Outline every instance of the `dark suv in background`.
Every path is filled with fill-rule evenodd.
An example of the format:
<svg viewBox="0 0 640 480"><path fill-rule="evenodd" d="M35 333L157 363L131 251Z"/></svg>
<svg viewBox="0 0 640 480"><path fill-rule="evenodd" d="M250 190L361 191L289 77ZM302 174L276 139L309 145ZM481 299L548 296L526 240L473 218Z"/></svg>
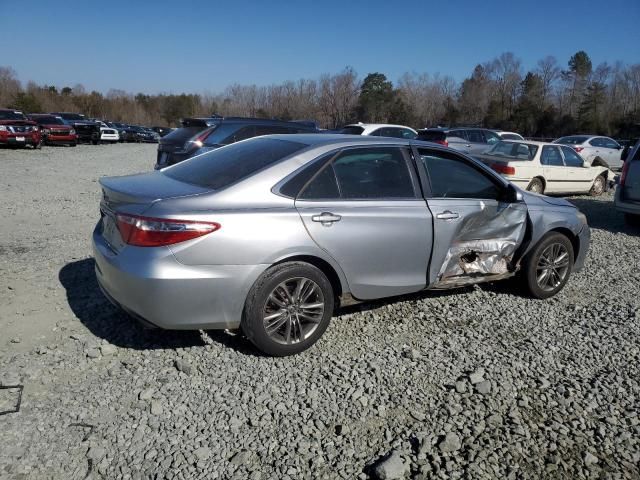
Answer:
<svg viewBox="0 0 640 480"><path fill-rule="evenodd" d="M419 130L417 139L440 144L465 153L474 154L484 153L489 148L501 140L499 136L493 131L487 129L477 128L467 128L459 127L457 128L431 128Z"/></svg>
<svg viewBox="0 0 640 480"><path fill-rule="evenodd" d="M53 112L49 114L55 116L62 118L66 124L72 126L76 132L77 138L79 143L91 143L94 145L99 145L101 136L100 125L98 122L87 119L84 115L70 112Z"/></svg>
<svg viewBox="0 0 640 480"><path fill-rule="evenodd" d="M181 120L182 127L175 130L160 139L155 169L163 168L180 162L198 154L229 144L242 140L262 135L279 134L318 133L317 127L311 122L282 121L278 120L241 117L212 117L208 118L189 118Z"/></svg>

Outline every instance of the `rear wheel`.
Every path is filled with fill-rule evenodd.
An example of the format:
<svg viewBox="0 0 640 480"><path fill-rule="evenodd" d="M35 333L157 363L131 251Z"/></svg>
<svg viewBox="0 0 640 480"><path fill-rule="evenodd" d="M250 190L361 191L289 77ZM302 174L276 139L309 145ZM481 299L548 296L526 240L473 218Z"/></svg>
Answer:
<svg viewBox="0 0 640 480"><path fill-rule="evenodd" d="M532 179L529 185L527 186L527 190L536 193L543 194L544 192L544 185L541 179L536 177Z"/></svg>
<svg viewBox="0 0 640 480"><path fill-rule="evenodd" d="M271 356L284 356L302 352L314 344L322 335L328 326L333 312L334 304L333 290L329 281L322 271L312 265L302 262L288 262L270 268L256 281L247 298L241 326L248 339L261 351Z"/></svg>
<svg viewBox="0 0 640 480"><path fill-rule="evenodd" d="M589 192L589 195L594 196L599 196L603 194L605 190L606 182L606 180L604 176L601 175L597 177L596 178Z"/></svg>
<svg viewBox="0 0 640 480"><path fill-rule="evenodd" d="M562 289L568 280L572 271L574 260L574 254L572 242L565 235L555 232L551 232L542 239L524 259L523 272L526 288L532 296L539 299L545 299L555 295Z"/></svg>

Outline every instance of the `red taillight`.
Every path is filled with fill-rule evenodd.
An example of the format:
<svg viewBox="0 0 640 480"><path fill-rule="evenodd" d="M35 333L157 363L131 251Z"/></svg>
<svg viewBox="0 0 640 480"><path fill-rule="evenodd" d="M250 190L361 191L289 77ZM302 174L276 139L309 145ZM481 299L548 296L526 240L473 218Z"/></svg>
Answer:
<svg viewBox="0 0 640 480"><path fill-rule="evenodd" d="M584 147L581 147L575 146L573 147L576 152L579 153L584 150Z"/></svg>
<svg viewBox="0 0 640 480"><path fill-rule="evenodd" d="M169 245L196 238L211 233L221 228L220 224L213 222L204 222L188 220L180 220L156 218L147 217L123 214L117 214L117 225L124 242L132 246L151 247Z"/></svg>
<svg viewBox="0 0 640 480"><path fill-rule="evenodd" d="M629 167L630 161L627 159L624 163L619 182L620 187L624 186L625 181L626 177Z"/></svg>
<svg viewBox="0 0 640 480"><path fill-rule="evenodd" d="M491 167L493 170L499 173L507 175L515 175L515 169L514 167L502 164L492 164Z"/></svg>
<svg viewBox="0 0 640 480"><path fill-rule="evenodd" d="M435 143L442 145L446 147L448 147L448 141L444 140L436 140Z"/></svg>
<svg viewBox="0 0 640 480"><path fill-rule="evenodd" d="M213 130L211 129L207 129L201 133L191 140L191 143L195 144L198 148L202 147L207 137L211 134Z"/></svg>

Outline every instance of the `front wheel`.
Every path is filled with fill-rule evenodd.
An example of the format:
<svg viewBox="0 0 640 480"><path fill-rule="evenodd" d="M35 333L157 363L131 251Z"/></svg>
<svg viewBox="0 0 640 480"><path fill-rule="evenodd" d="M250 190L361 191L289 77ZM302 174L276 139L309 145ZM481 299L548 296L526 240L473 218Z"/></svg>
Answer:
<svg viewBox="0 0 640 480"><path fill-rule="evenodd" d="M248 339L261 351L271 356L284 356L302 352L314 344L322 335L328 326L333 312L334 298L332 286L324 273L313 265L302 262L288 262L273 267L266 271L256 282L249 293L246 301L241 327Z"/></svg>
<svg viewBox="0 0 640 480"><path fill-rule="evenodd" d="M553 296L561 290L568 280L572 271L574 260L573 246L569 238L560 233L552 232L544 237L525 258L523 272L526 288L534 298L545 299Z"/></svg>
<svg viewBox="0 0 640 480"><path fill-rule="evenodd" d="M597 177L596 178L590 190L589 191L589 195L592 196L599 196L603 194L605 190L606 182L606 180L604 176L601 175Z"/></svg>

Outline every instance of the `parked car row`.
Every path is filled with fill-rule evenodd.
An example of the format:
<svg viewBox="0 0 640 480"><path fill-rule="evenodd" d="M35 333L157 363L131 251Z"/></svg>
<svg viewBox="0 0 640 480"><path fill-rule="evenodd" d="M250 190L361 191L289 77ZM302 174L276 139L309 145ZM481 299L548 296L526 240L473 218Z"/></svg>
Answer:
<svg viewBox="0 0 640 480"><path fill-rule="evenodd" d="M0 145L17 146L39 148L44 144L49 145L64 145L75 146L79 143L89 143L95 145L103 143L134 142L157 143L161 137L171 133L174 129L166 127L147 127L107 121L89 118L82 114L69 112L34 113L26 115L21 111L13 109L0 109Z"/></svg>

